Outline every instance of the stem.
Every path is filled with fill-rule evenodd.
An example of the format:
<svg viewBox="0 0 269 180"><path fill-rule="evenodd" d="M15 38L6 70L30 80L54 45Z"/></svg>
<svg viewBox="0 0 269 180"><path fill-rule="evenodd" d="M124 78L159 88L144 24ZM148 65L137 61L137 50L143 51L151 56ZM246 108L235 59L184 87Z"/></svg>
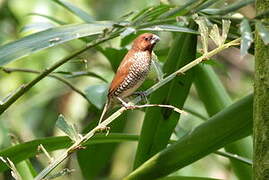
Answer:
<svg viewBox="0 0 269 180"><path fill-rule="evenodd" d="M90 103L91 103L87 97L82 91L71 84L70 82L63 78L59 76L51 74L49 74L48 77L51 77L60 81L66 85L71 89L81 95L84 99ZM42 72L30 69L14 68L4 68L3 66L2 70L7 73L18 72L25 72L39 74Z"/></svg>
<svg viewBox="0 0 269 180"><path fill-rule="evenodd" d="M253 162L252 164L252 160L250 160L250 159L239 156L237 154L233 154L228 152L216 151L217 152L213 152L216 154L224 157L229 157L227 158L233 159L246 164L252 166Z"/></svg>
<svg viewBox="0 0 269 180"><path fill-rule="evenodd" d="M128 110L124 107L122 107L114 113L101 123L89 132L79 140L77 141L63 153L62 154L62 155L55 159L55 161L50 164L38 174L35 178L35 180L40 180L44 178L47 175L56 167L74 152L79 149L81 145L90 139L95 133L97 131L104 128L112 122L118 117L126 110ZM240 38L239 38L227 43L222 45L211 51L196 59L190 63L184 66L159 82L154 85L145 92L146 97L147 96L155 91L170 81L175 77L178 75L182 75L183 74L190 69L203 61L215 55L221 51L231 46L238 45L240 42ZM143 99L139 96L133 100L134 101L127 104L131 105L131 103L137 104L137 103Z"/></svg>

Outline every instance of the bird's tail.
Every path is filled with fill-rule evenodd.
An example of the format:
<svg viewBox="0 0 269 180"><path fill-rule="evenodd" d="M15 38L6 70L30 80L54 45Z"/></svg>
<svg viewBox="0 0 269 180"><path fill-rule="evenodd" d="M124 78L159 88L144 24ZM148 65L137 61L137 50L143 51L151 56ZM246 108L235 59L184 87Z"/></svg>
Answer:
<svg viewBox="0 0 269 180"><path fill-rule="evenodd" d="M109 99L109 97L105 104L100 118L99 121L98 125L101 124L101 123L103 120L108 110L110 109L111 103Z"/></svg>

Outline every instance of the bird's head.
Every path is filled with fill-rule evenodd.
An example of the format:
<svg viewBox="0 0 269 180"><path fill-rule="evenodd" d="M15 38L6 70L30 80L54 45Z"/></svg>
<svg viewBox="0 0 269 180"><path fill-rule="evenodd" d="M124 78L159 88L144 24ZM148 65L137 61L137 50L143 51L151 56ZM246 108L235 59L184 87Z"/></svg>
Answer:
<svg viewBox="0 0 269 180"><path fill-rule="evenodd" d="M149 51L151 52L155 44L160 40L159 36L156 35L151 33L146 33L139 35L134 41L133 46L132 44L132 49L140 51Z"/></svg>

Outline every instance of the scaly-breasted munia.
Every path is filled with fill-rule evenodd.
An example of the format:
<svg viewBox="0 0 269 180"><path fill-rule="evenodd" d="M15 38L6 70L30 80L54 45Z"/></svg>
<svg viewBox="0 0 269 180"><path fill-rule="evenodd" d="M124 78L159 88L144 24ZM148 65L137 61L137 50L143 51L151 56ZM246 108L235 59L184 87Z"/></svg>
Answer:
<svg viewBox="0 0 269 180"><path fill-rule="evenodd" d="M119 101L126 106L124 99L125 98L133 94L135 90L139 88L144 81L150 69L152 56L152 52L154 45L161 39L157 35L149 33L145 33L138 36L134 41L132 47L125 56L117 70L116 74L113 79L108 91L107 101L101 116L99 123L101 122L105 114L109 108L111 106L112 102Z"/></svg>

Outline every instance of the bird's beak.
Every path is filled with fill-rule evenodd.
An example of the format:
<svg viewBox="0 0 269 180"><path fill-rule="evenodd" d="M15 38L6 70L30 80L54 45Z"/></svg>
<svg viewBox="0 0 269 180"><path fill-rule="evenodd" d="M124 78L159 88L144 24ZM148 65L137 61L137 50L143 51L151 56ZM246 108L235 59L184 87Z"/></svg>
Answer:
<svg viewBox="0 0 269 180"><path fill-rule="evenodd" d="M160 39L160 37L156 35L153 35L151 40L150 43L152 44L156 44Z"/></svg>

